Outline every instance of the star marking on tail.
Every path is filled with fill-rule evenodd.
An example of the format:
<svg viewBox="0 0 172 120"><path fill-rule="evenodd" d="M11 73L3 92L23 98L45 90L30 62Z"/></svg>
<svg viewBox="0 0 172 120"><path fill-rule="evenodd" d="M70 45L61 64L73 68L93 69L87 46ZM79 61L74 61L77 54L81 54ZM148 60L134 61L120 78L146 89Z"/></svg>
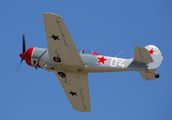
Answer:
<svg viewBox="0 0 172 120"><path fill-rule="evenodd" d="M103 55L102 57L98 57L96 58L100 61L96 62L98 63L96 64L101 63L104 65L104 61L108 60L109 59L105 59Z"/></svg>
<svg viewBox="0 0 172 120"><path fill-rule="evenodd" d="M153 55L153 53L156 51L153 51L153 47L151 50L148 50L149 53Z"/></svg>

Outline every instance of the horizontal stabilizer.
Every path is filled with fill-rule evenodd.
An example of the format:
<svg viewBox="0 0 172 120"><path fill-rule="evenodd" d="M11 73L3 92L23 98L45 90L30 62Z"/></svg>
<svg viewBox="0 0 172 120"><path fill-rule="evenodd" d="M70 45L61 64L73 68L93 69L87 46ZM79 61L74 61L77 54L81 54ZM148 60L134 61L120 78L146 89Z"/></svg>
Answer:
<svg viewBox="0 0 172 120"><path fill-rule="evenodd" d="M155 77L156 69L147 69L147 71L139 71L139 72L143 79L151 81L155 80Z"/></svg>
<svg viewBox="0 0 172 120"><path fill-rule="evenodd" d="M154 62L154 61L146 48L140 47L135 47L134 50L134 54L133 61L147 64L150 63Z"/></svg>

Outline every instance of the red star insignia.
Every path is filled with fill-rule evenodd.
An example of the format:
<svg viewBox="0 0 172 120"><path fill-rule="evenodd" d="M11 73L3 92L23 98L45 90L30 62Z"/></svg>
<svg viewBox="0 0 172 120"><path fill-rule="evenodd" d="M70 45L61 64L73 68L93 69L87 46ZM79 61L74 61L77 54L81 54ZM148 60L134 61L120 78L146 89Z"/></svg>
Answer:
<svg viewBox="0 0 172 120"><path fill-rule="evenodd" d="M149 53L153 55L153 53L156 51L153 51L153 47L151 50L148 50Z"/></svg>
<svg viewBox="0 0 172 120"><path fill-rule="evenodd" d="M96 63L99 64L97 63L102 63L104 66L104 61L108 60L103 58L105 57L103 56L101 57L96 57L100 60Z"/></svg>

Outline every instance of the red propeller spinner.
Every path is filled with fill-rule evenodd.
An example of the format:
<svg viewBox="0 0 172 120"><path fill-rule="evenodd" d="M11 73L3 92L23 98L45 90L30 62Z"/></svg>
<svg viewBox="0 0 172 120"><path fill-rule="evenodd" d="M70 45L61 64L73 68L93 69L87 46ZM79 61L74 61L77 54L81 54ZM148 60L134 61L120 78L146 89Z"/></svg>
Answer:
<svg viewBox="0 0 172 120"><path fill-rule="evenodd" d="M32 54L34 48L32 48L34 47L30 48L27 50L27 52L22 53L19 55L22 59L23 62L23 58L29 66L32 66L31 62L31 58Z"/></svg>

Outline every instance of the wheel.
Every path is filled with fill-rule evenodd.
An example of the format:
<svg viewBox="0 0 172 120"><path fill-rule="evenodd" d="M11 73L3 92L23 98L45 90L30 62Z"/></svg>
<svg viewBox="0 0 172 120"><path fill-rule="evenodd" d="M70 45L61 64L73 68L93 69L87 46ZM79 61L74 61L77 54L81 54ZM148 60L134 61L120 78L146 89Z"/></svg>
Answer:
<svg viewBox="0 0 172 120"><path fill-rule="evenodd" d="M58 73L62 78L66 78L66 74L62 72L58 72Z"/></svg>
<svg viewBox="0 0 172 120"><path fill-rule="evenodd" d="M53 57L53 60L56 62L61 62L61 58L59 57Z"/></svg>
<svg viewBox="0 0 172 120"><path fill-rule="evenodd" d="M159 78L161 76L159 74L155 74L155 78Z"/></svg>

